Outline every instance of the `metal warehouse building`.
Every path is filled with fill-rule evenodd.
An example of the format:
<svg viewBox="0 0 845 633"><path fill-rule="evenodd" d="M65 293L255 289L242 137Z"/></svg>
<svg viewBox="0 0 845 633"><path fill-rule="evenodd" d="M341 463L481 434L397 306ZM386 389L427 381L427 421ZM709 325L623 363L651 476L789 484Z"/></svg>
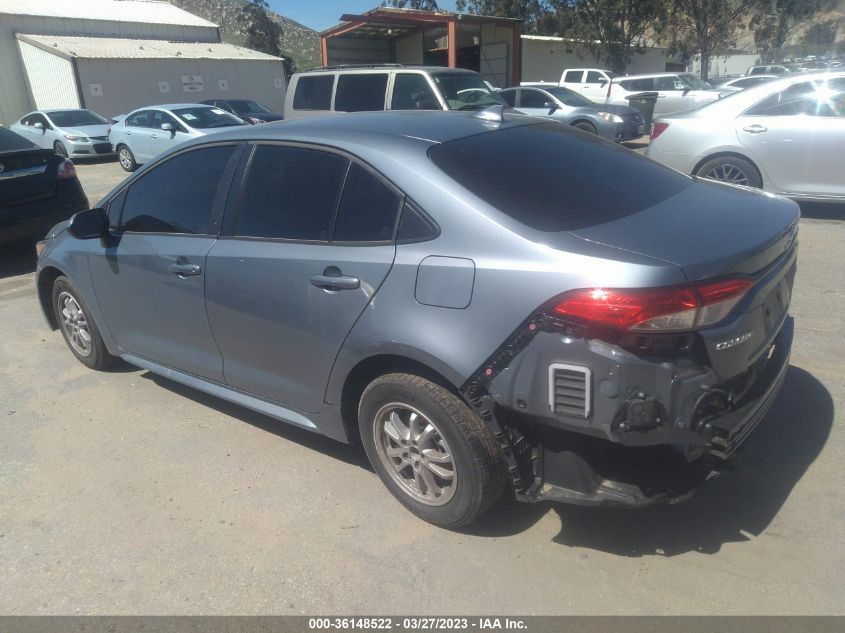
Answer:
<svg viewBox="0 0 845 633"><path fill-rule="evenodd" d="M219 26L164 2L148 0L87 0L80 2L49 0L0 0L0 123L8 125L29 111L43 108L86 107L106 117L127 112L135 108L156 103L191 102L214 98L255 98L278 111L283 107L286 85L282 59L233 45L220 43Z"/></svg>

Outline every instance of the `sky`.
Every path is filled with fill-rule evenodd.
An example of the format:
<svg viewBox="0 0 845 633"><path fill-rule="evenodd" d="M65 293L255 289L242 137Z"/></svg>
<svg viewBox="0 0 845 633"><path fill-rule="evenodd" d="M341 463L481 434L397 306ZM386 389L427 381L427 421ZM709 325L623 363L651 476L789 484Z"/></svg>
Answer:
<svg viewBox="0 0 845 633"><path fill-rule="evenodd" d="M341 15L345 13L358 14L381 5L381 0L268 0L271 9L277 13L283 15L317 31L322 31L337 24ZM455 0L438 0L438 5L441 10L455 11Z"/></svg>

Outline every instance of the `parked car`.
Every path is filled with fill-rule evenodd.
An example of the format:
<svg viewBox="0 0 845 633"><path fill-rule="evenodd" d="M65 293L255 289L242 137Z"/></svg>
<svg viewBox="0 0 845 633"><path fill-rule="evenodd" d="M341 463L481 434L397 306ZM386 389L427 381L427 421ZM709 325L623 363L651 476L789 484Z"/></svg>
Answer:
<svg viewBox="0 0 845 633"><path fill-rule="evenodd" d="M248 123L253 124L283 120L284 116L279 113L275 113L270 109L259 102L254 100L238 99L216 99L214 100L207 100L200 103L218 107L244 120Z"/></svg>
<svg viewBox="0 0 845 633"><path fill-rule="evenodd" d="M780 78L776 75L755 75L730 79L717 85L719 90L741 90L762 84L775 79Z"/></svg>
<svg viewBox="0 0 845 633"><path fill-rule="evenodd" d="M742 91L695 111L664 117L655 122L646 156L684 173L754 187L796 198L827 198L841 201L845 195L845 182L842 167L845 144L845 72L811 75L793 75Z"/></svg>
<svg viewBox="0 0 845 633"><path fill-rule="evenodd" d="M55 224L67 219L77 212L88 209L88 202L78 179L72 161L58 155L51 149L40 148L27 138L0 126L0 244L43 236Z"/></svg>
<svg viewBox="0 0 845 633"><path fill-rule="evenodd" d="M787 313L796 260L797 204L777 197L684 176L626 150L553 121L512 113L499 106L476 113L364 113L247 127L189 141L120 184L95 208L53 229L36 266L38 297L51 328L60 329L72 353L86 366L100 370L116 357L168 378L343 442L359 437L376 473L401 503L428 522L453 527L470 523L510 485L520 499L634 506L683 498L747 437L774 400L787 371L793 324Z"/></svg>
<svg viewBox="0 0 845 633"><path fill-rule="evenodd" d="M646 75L632 75L614 78L607 88L606 103L627 105L629 96L645 92L658 92L658 97L654 110L654 116L675 112L691 110L719 98L723 91L715 89L692 73L657 73Z"/></svg>
<svg viewBox="0 0 845 633"><path fill-rule="evenodd" d="M617 141L625 141L640 137L646 132L642 115L632 107L620 105L600 105L569 89L557 86L540 87L521 87L501 90L499 94L509 106L525 114L554 119L607 139Z"/></svg>
<svg viewBox="0 0 845 633"><path fill-rule="evenodd" d="M565 69L562 74L559 85L570 89L597 103L605 103L607 95L607 87L615 76L613 72L601 69L584 68L586 69Z"/></svg>
<svg viewBox="0 0 845 633"><path fill-rule="evenodd" d="M791 74L791 70L785 66L781 65L759 65L749 67L746 71L746 76L770 75L781 76Z"/></svg>
<svg viewBox="0 0 845 633"><path fill-rule="evenodd" d="M453 68L435 67L406 67L399 65L374 66L313 70L292 75L286 97L284 117L288 120L305 117L346 112L391 110L475 110L504 103L477 72Z"/></svg>
<svg viewBox="0 0 845 633"><path fill-rule="evenodd" d="M245 121L219 108L202 104L173 104L141 108L130 113L109 128L108 136L122 168L129 173L135 171L139 165L147 162L159 154L190 139L218 132L230 128L248 125Z"/></svg>
<svg viewBox="0 0 845 633"><path fill-rule="evenodd" d="M43 110L29 113L10 126L11 129L40 147L52 150L60 156L73 158L90 157L113 154L112 147L108 140L109 121L88 109L63 109L61 110Z"/></svg>

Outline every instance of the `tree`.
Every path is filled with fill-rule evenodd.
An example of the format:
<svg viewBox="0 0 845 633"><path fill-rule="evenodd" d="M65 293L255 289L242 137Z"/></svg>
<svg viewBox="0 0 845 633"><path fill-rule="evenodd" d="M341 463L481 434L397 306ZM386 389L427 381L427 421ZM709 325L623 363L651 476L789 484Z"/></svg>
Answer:
<svg viewBox="0 0 845 633"><path fill-rule="evenodd" d="M706 81L708 77L710 60L714 56L722 53L726 54L736 46L736 36L749 20L753 10L758 6L761 0L669 0L669 12L662 24L662 29L670 45L670 51L681 54L686 58L699 53L701 60L701 78Z"/></svg>
<svg viewBox="0 0 845 633"><path fill-rule="evenodd" d="M810 21L823 11L830 9L836 4L836 0L763 0L751 22L751 26L754 30L755 44L776 61L780 61L784 45L797 28Z"/></svg>
<svg viewBox="0 0 845 633"><path fill-rule="evenodd" d="M817 47L825 52L833 46L836 37L837 29L837 24L835 20L823 22L817 22L810 26L804 34L802 38L802 44Z"/></svg>
<svg viewBox="0 0 845 633"><path fill-rule="evenodd" d="M647 48L645 37L654 23L665 10L665 0L554 0L553 4L559 33L582 41L584 46L605 63L616 73L623 73L635 54L643 54ZM544 20L543 25L547 25L550 21Z"/></svg>
<svg viewBox="0 0 845 633"><path fill-rule="evenodd" d="M544 15L550 11L546 0L456 0L456 11L461 12L500 17L523 19L523 30L527 33L535 33L538 23Z"/></svg>
<svg viewBox="0 0 845 633"><path fill-rule="evenodd" d="M383 0L382 6L388 6L396 8L406 8L420 10L426 10L435 11L439 9L436 0Z"/></svg>
<svg viewBox="0 0 845 633"><path fill-rule="evenodd" d="M242 31L246 36L246 47L255 50L276 56L281 56L280 39L284 33L281 25L271 19L267 12L270 7L265 0L249 0L241 8L238 18Z"/></svg>

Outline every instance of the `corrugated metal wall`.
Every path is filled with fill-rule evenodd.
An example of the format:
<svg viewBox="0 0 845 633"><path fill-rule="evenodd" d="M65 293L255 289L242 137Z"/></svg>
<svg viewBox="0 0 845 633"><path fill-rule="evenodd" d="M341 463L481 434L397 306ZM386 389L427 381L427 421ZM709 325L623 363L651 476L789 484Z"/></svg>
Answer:
<svg viewBox="0 0 845 633"><path fill-rule="evenodd" d="M66 108L78 108L81 104L76 85L76 81L72 62L49 52L40 49L26 42L18 41L19 48L26 74L35 109Z"/></svg>
<svg viewBox="0 0 845 633"><path fill-rule="evenodd" d="M246 98L258 100L277 112L283 111L286 88L283 62L256 60L205 60L201 59L121 60L79 59L76 63L85 106L106 117L125 113L140 107L158 104L195 102L217 98ZM187 92L183 91L182 76L190 76L202 78L202 92Z"/></svg>
<svg viewBox="0 0 845 633"><path fill-rule="evenodd" d="M0 15L0 82L2 86L0 93L0 124L8 125L27 112L35 109L26 86L25 73L14 33L27 33L65 35L85 35L115 37L153 38L192 41L217 42L218 38L217 28L211 27L151 24L122 22L103 20L86 20L13 15Z"/></svg>

